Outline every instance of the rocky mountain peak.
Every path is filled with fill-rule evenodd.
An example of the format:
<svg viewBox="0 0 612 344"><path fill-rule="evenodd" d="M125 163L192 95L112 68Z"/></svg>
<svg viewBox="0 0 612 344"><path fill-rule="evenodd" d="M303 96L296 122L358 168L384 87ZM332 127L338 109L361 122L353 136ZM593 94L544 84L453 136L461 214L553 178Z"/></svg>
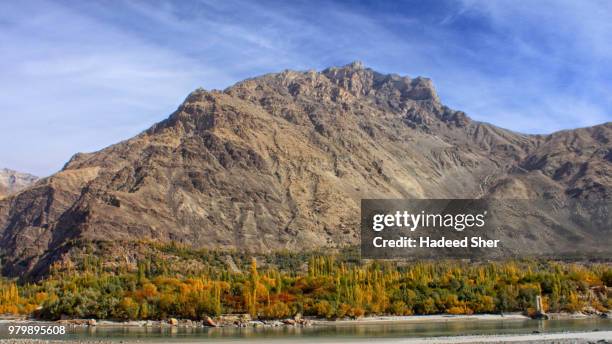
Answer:
<svg viewBox="0 0 612 344"><path fill-rule="evenodd" d="M432 81L428 78L422 77L411 78L406 76L400 76L396 74L382 74L364 66L362 62L356 61L342 67L331 67L320 72L336 84L358 96L371 96L378 97L383 99L398 96L406 100L425 101L429 100L438 103L440 102Z"/></svg>
<svg viewBox="0 0 612 344"><path fill-rule="evenodd" d="M357 70L365 69L365 67L362 61L357 60L345 65L345 68L351 68Z"/></svg>

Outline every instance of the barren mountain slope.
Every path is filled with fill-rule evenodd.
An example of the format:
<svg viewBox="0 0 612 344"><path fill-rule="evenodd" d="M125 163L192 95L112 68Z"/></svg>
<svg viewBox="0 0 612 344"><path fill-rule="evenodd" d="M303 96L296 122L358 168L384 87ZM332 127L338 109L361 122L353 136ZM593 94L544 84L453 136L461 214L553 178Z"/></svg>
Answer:
<svg viewBox="0 0 612 344"><path fill-rule="evenodd" d="M61 259L77 241L150 240L163 242L176 241L199 247L237 248L264 252L280 249L298 250L356 244L358 240L359 203L361 198L465 198L518 192L518 196L541 197L610 197L611 124L542 136L523 135L471 120L465 114L442 106L429 79L380 74L355 63L341 68L331 68L321 72L283 72L246 80L222 91L195 90L171 116L136 137L94 153L74 155L63 170L19 194L0 201L0 247L3 252L4 274L43 273L51 262Z"/></svg>
<svg viewBox="0 0 612 344"><path fill-rule="evenodd" d="M25 173L19 172L4 168L0 170L0 199L17 192L27 187L35 182L38 178L32 175Z"/></svg>

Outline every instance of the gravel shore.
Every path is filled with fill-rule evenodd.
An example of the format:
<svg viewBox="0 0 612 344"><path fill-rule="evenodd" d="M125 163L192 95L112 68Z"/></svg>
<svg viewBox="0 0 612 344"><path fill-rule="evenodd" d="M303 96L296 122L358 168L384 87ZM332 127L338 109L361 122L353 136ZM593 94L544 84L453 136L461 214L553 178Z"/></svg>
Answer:
<svg viewBox="0 0 612 344"><path fill-rule="evenodd" d="M375 342L391 344L474 344L497 343L534 344L612 344L612 331L601 331L599 332L557 333L545 334L505 335L493 336L467 336L420 338L377 338ZM245 339L218 340L204 337L201 341L195 339L188 341L172 340L168 342L176 344L191 344L199 342L210 344L219 343L244 343L248 342L273 343L279 344L284 343L302 343L325 344L370 343L373 339L364 337L356 339L310 338L306 342L303 338L295 337L269 339L261 338L255 340ZM146 339L130 340L50 340L26 339L0 339L0 344L64 344L68 343L85 344L111 344L148 343ZM158 338L154 343L161 343Z"/></svg>

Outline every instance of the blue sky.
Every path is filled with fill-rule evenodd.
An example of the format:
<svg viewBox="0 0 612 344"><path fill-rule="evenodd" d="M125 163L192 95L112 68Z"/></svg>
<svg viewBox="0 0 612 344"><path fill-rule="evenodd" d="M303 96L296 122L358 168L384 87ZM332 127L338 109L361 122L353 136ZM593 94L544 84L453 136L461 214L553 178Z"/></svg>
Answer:
<svg viewBox="0 0 612 344"><path fill-rule="evenodd" d="M244 78L285 69L321 69L358 60L377 71L432 78L444 103L455 109L466 111L472 118L526 133L547 133L561 129L592 125L612 120L612 1L596 1L373 1L237 1L233 0L191 1L72 1L2 1L0 6L0 116L2 127L0 138L0 165L44 176L55 172L76 152L93 151L134 135L168 116L190 91L198 87L222 89Z"/></svg>

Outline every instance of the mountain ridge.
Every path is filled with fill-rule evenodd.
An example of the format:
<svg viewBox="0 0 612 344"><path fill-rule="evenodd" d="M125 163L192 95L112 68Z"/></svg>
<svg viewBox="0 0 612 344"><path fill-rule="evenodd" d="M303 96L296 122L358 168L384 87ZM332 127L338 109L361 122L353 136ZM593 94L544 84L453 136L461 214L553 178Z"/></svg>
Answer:
<svg viewBox="0 0 612 344"><path fill-rule="evenodd" d="M378 73L356 62L344 67L331 67L320 72L285 71L244 80L222 91L196 90L167 118L134 137L95 152L75 154L60 171L24 191L0 201L0 239L5 275L43 275L51 263L70 258L70 241L152 240L162 242L176 241L196 247L225 248L263 252L285 249L298 250L341 247L358 243L359 200L363 198L466 198L487 197L565 199L611 199L612 123L546 135L524 135L471 119L464 113L442 105L430 79Z"/></svg>

